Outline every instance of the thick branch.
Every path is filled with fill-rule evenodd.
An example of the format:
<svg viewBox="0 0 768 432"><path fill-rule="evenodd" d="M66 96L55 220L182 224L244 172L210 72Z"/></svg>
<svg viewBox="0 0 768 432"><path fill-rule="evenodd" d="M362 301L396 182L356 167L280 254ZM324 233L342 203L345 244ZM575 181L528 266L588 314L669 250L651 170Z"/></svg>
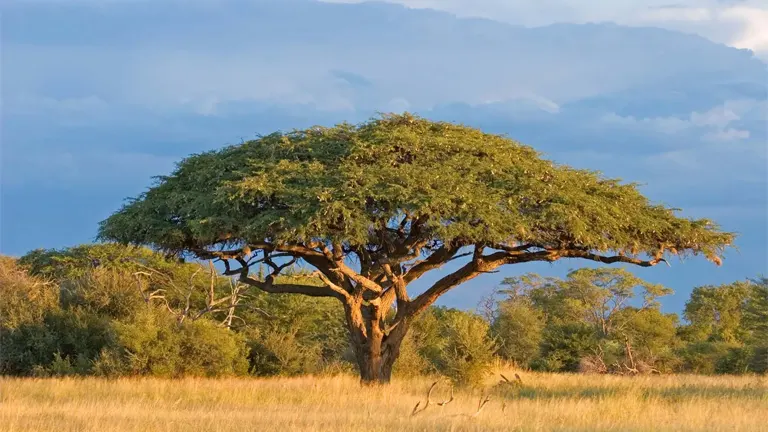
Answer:
<svg viewBox="0 0 768 432"><path fill-rule="evenodd" d="M486 265L480 266L474 259L456 271L444 277L439 280L423 293L412 300L408 308L407 315L416 315L424 310L436 301L439 297L452 288L472 279L481 273L481 271L488 271L493 269L491 268L485 269ZM502 264L497 264L494 268Z"/></svg>
<svg viewBox="0 0 768 432"><path fill-rule="evenodd" d="M649 260L642 260L637 258L633 258L622 255L608 256L604 256L580 250L566 250L562 251L552 251L558 256L555 259L562 257L567 258L580 258L600 262L605 264L624 263L632 264L644 267L651 267L661 262L667 263L668 264L666 260L659 256Z"/></svg>
<svg viewBox="0 0 768 432"><path fill-rule="evenodd" d="M241 271L239 280L243 283L257 288L268 293L286 293L301 294L316 297L333 297L343 301L346 298L341 293L334 291L334 289L328 286L319 286L288 283L275 283L277 277L285 266L278 267L262 281L248 276L249 267L243 259L239 258L237 260L241 266Z"/></svg>
<svg viewBox="0 0 768 432"><path fill-rule="evenodd" d="M301 294L316 297L334 297L343 300L343 296L327 286L320 286L286 283L275 283L275 276L269 275L263 282L250 277L240 278L241 282L257 288L267 293L280 294L288 293L295 294Z"/></svg>
<svg viewBox="0 0 768 432"><path fill-rule="evenodd" d="M416 264L407 271L403 277L406 284L407 284L417 279L426 273L440 267L452 259L460 249L460 246L456 245L443 245L424 260Z"/></svg>
<svg viewBox="0 0 768 432"><path fill-rule="evenodd" d="M620 263L627 263L645 267L650 267L666 261L660 256L650 260L642 260L621 255L611 256L604 256L581 250L546 250L534 252L524 252L520 251L501 251L484 256L480 256L476 253L472 260L456 271L439 280L423 293L411 301L408 311L408 315L416 315L431 305L442 295L452 288L472 279L480 274L490 272L503 265L535 261L555 261L561 258L582 258L607 264ZM433 263L432 268L440 267Z"/></svg>

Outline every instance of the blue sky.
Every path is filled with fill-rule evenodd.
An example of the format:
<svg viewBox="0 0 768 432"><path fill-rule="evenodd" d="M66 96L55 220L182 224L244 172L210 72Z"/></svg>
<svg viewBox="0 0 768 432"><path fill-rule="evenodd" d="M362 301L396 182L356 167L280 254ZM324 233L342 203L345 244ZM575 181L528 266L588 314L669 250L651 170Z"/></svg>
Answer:
<svg viewBox="0 0 768 432"><path fill-rule="evenodd" d="M430 118L461 122L508 135L533 146L552 159L640 183L651 200L682 208L684 215L713 218L726 229L740 233L736 250L729 251L721 268L699 259L636 271L641 277L673 287L678 293L664 302L667 310L679 310L694 285L726 282L768 273L768 179L766 57L768 53L768 7L763 1L600 1L404 0L391 3L317 2L306 0L260 1L113 0L109 1L9 1L2 4L2 158L0 214L0 252L17 256L37 247L61 247L91 241L99 221L151 184L151 176L168 173L180 157L273 131L368 118L378 111L411 111ZM507 269L450 292L443 304L471 308L505 276L530 271L559 275L583 263L574 261Z"/></svg>

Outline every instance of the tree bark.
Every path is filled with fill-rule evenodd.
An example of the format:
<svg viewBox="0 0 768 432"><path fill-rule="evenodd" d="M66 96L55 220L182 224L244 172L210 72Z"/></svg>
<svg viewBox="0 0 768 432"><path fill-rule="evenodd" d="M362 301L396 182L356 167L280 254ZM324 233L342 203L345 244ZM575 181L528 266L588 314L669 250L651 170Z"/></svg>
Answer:
<svg viewBox="0 0 768 432"><path fill-rule="evenodd" d="M364 305L360 302L352 301L345 305L345 309L350 342L354 351L362 385L369 385L386 384L390 382L393 367L400 353L400 346L407 331L407 326L403 322L386 335L384 331L383 312L376 305Z"/></svg>

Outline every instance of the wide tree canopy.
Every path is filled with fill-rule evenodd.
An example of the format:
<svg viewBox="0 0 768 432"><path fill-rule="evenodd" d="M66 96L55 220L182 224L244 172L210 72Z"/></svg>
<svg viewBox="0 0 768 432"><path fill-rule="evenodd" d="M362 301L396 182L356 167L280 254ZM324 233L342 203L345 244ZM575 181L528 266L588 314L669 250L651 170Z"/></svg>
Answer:
<svg viewBox="0 0 768 432"><path fill-rule="evenodd" d="M148 245L170 252L224 260L227 274L239 274L242 281L270 292L287 292L336 297L344 302L352 338L368 349L392 335L394 357L409 319L433 303L442 294L461 283L506 264L576 258L602 262L652 266L664 260L665 254L702 254L719 265L722 251L734 238L708 220L680 218L673 209L648 202L635 185L543 160L535 150L505 137L459 125L431 121L405 114L383 116L359 125L344 124L268 135L242 144L192 156L182 161L171 175L158 178L154 186L101 224L101 239ZM326 286L276 283L277 275L285 266L280 260L302 260L315 268ZM406 285L449 261L463 258L468 262L411 300ZM249 268L257 263L266 263L274 270L265 278L250 277ZM387 324L384 312L396 301L398 314Z"/></svg>

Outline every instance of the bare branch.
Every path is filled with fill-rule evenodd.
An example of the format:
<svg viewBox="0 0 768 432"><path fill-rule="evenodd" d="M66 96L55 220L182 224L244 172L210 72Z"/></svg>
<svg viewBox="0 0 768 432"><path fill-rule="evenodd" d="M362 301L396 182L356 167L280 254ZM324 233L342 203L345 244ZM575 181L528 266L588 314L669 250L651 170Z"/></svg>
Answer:
<svg viewBox="0 0 768 432"><path fill-rule="evenodd" d="M572 250L550 250L548 251L554 254L552 261L561 257L566 258L580 258L600 262L605 264L626 263L637 265L643 267L650 267L654 266L660 262L668 263L665 259L659 256L649 260L643 260L622 255L608 256L603 256L586 251L570 249Z"/></svg>
<svg viewBox="0 0 768 432"><path fill-rule="evenodd" d="M412 411L411 416L418 414L426 410L433 402L431 399L432 394L439 381L433 382L428 391L426 401L422 407L420 400L416 405ZM442 407L448 404L454 400L454 390L451 386L450 393L450 398L441 402L436 402L435 405Z"/></svg>
<svg viewBox="0 0 768 432"><path fill-rule="evenodd" d="M316 271L312 273L312 276L315 276L322 280L328 287L346 299L349 299L350 297L349 293L340 286L334 283L325 275L320 271Z"/></svg>
<svg viewBox="0 0 768 432"><path fill-rule="evenodd" d="M490 400L490 395L488 395L483 399L482 397L479 402L478 407L476 412L469 417L473 418L478 417L480 413Z"/></svg>

